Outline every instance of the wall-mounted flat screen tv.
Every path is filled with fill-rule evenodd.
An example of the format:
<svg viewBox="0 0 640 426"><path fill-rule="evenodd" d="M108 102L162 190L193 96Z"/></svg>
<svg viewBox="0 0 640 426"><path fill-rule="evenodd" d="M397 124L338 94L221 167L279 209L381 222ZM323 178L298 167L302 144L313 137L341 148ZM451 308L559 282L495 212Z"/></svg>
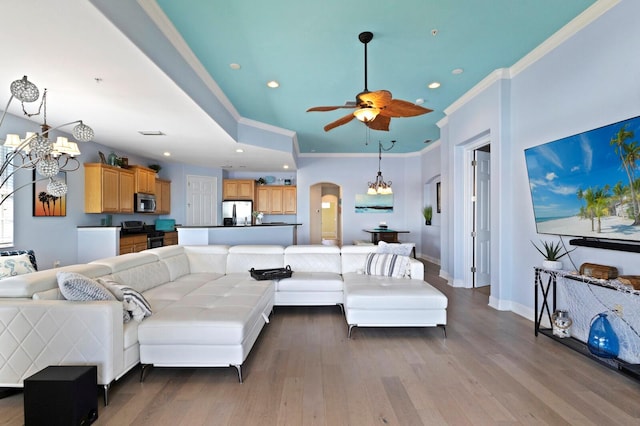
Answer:
<svg viewBox="0 0 640 426"><path fill-rule="evenodd" d="M538 233L611 240L621 240L640 241L640 116L526 149L525 156L536 225Z"/></svg>

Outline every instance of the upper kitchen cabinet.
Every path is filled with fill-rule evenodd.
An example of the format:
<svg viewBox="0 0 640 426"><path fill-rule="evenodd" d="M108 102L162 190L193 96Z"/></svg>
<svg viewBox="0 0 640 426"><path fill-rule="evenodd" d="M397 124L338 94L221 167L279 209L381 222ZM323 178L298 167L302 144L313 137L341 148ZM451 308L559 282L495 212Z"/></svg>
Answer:
<svg viewBox="0 0 640 426"><path fill-rule="evenodd" d="M154 170L138 165L134 165L129 168L134 171L135 177L135 193L156 194L156 173Z"/></svg>
<svg viewBox="0 0 640 426"><path fill-rule="evenodd" d="M275 186L266 185L256 187L256 198L254 206L254 210L259 211L265 214L297 214L297 194L295 186Z"/></svg>
<svg viewBox="0 0 640 426"><path fill-rule="evenodd" d="M255 181L248 179L225 179L223 182L223 200L253 200L255 187Z"/></svg>
<svg viewBox="0 0 640 426"><path fill-rule="evenodd" d="M171 181L159 179L156 179L155 185L156 207L156 214L169 214L171 206Z"/></svg>
<svg viewBox="0 0 640 426"><path fill-rule="evenodd" d="M84 163L85 173L85 213L133 213L134 209L134 173L129 170L115 167L100 163Z"/></svg>

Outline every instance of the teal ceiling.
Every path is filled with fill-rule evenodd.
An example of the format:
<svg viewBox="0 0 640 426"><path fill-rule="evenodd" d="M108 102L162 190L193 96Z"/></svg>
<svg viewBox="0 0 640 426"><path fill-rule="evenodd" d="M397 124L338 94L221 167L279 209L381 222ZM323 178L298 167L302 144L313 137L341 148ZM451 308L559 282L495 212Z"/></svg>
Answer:
<svg viewBox="0 0 640 426"><path fill-rule="evenodd" d="M333 0L316 1L282 0L261 1L251 0L157 0L158 4L241 116L297 132L300 153L344 153L377 152L377 141L398 140L394 153L418 151L425 147L425 141L439 139L439 130L436 123L444 117L443 110L496 69L511 66L595 2L591 0L404 0L400 1L378 0L363 1ZM343 109L330 112L305 112L309 107L323 105L342 105L364 89L364 47L357 37L361 31L371 31L375 36L368 46L368 90L388 89L395 98L414 102L421 97L432 113L417 117L392 119L390 132L370 131L371 144L364 146L367 139L366 127L356 120L325 133L322 126L350 112ZM272 90L266 86L267 81L276 79L281 85ZM431 81L440 81L441 87L435 90L426 88ZM465 71L455 76L451 71L459 67ZM239 70L230 69L233 62L241 65Z"/></svg>

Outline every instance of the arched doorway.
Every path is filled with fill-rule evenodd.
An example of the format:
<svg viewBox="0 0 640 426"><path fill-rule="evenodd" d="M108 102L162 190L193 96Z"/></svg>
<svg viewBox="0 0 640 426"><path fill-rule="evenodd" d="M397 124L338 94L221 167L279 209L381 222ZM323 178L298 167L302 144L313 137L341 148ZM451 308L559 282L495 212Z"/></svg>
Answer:
<svg viewBox="0 0 640 426"><path fill-rule="evenodd" d="M310 243L342 246L342 231L341 190L340 186L332 183L323 182L315 184L310 187Z"/></svg>

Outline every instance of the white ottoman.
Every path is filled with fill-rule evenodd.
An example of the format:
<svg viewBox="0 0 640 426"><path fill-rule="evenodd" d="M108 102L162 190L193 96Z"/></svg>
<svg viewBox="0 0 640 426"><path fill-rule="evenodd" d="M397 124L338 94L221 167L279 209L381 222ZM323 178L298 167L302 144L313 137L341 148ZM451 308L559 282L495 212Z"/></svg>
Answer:
<svg viewBox="0 0 640 426"><path fill-rule="evenodd" d="M446 310L448 303L447 297L436 288L424 281L413 279L395 278L351 273L344 276L344 305L346 320L349 327L348 337L351 337L352 328L358 327L442 327L446 338L446 327L447 319Z"/></svg>

